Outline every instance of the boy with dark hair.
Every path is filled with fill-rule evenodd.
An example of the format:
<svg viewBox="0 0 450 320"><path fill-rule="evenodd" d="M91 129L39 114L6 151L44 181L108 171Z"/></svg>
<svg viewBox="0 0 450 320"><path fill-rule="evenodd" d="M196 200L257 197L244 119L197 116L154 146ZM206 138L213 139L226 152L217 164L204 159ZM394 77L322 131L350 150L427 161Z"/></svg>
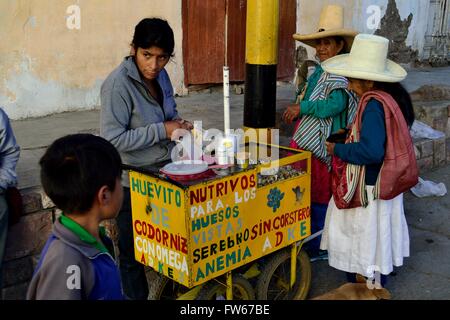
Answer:
<svg viewBox="0 0 450 320"><path fill-rule="evenodd" d="M58 139L50 146L40 160L42 185L47 195L63 213L55 222L52 232L43 250L38 264L28 289L27 299L113 300L120 300L124 298L118 268L112 256L112 242L106 236L103 228L98 225L104 220L115 218L121 207L123 196L121 181L121 158L115 148L103 138L88 134L75 134Z"/></svg>

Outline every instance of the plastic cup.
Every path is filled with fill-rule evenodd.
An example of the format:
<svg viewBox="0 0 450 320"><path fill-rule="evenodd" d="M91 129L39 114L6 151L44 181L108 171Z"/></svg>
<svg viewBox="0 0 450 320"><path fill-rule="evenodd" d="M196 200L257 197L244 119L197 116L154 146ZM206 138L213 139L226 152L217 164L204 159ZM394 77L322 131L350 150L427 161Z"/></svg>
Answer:
<svg viewBox="0 0 450 320"><path fill-rule="evenodd" d="M249 163L249 153L247 152L238 152L236 155L236 162L239 167L243 169L247 168Z"/></svg>

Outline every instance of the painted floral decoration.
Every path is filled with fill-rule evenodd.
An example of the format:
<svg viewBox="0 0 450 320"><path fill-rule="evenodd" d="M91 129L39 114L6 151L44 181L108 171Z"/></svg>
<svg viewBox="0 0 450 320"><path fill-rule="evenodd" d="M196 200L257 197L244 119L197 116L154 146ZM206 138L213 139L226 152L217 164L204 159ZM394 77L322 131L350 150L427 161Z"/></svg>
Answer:
<svg viewBox="0 0 450 320"><path fill-rule="evenodd" d="M281 201L284 197L284 193L283 193L277 188L273 188L275 189L271 189L267 198L268 198L268 202L267 205L273 209L273 212L277 212L275 211L280 207L280 203Z"/></svg>

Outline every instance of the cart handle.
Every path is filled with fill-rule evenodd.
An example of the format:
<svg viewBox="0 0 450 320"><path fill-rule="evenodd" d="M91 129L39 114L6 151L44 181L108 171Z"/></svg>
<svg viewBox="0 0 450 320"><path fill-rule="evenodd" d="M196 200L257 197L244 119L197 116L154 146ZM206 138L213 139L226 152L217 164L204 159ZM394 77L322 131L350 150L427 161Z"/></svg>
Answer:
<svg viewBox="0 0 450 320"><path fill-rule="evenodd" d="M323 230L321 230L309 236L298 242L297 241L297 246L301 248L302 247L304 243L308 242L319 236L323 233Z"/></svg>

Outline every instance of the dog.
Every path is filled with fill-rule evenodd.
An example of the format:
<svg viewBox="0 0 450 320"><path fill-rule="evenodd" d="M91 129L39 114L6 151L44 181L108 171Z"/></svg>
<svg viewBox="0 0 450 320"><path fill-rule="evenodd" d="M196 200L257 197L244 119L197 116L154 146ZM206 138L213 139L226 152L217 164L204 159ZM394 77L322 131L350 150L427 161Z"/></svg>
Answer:
<svg viewBox="0 0 450 320"><path fill-rule="evenodd" d="M388 290L384 288L378 289L369 289L366 283L346 283L338 288L319 296L310 300L387 300L391 299L391 295Z"/></svg>

